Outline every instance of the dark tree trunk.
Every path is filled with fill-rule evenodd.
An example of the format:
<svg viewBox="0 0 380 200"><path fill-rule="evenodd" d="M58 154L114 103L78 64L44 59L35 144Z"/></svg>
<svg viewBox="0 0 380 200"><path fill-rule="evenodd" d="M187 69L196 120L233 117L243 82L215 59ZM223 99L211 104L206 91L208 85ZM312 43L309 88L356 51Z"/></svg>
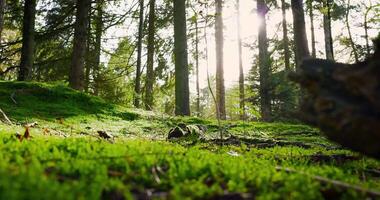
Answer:
<svg viewBox="0 0 380 200"><path fill-rule="evenodd" d="M288 32L286 16L286 5L285 0L281 0L282 8L282 17L283 35L284 51L285 69L286 71L290 71L290 56L289 43Z"/></svg>
<svg viewBox="0 0 380 200"><path fill-rule="evenodd" d="M333 41L331 29L331 14L332 0L323 0L323 7L328 11L325 13L323 13L323 23L325 39L325 43L326 59L334 61Z"/></svg>
<svg viewBox="0 0 380 200"><path fill-rule="evenodd" d="M90 86L90 78L92 65L93 55L92 44L93 46L92 39L92 29L91 25L92 15L92 8L90 5L89 14L88 12L89 21L87 31L88 32L87 35L88 36L87 41L87 45L86 54L85 59L86 57L85 64L85 84L84 88L85 92L89 92Z"/></svg>
<svg viewBox="0 0 380 200"><path fill-rule="evenodd" d="M4 14L5 10L6 0L0 0L0 45L1 43L2 38L2 34L4 23Z"/></svg>
<svg viewBox="0 0 380 200"><path fill-rule="evenodd" d="M223 8L223 1L221 0L216 0L216 10L215 29L216 51L216 98L218 106L219 111L216 113L220 116L216 116L220 119L226 119L225 100L225 96L224 75L224 60L223 49L224 45L223 24L222 12Z"/></svg>
<svg viewBox="0 0 380 200"><path fill-rule="evenodd" d="M36 0L25 0L24 10L23 25L23 36L22 45L21 60L18 78L19 81L29 81L31 78L34 59L35 41L35 29L36 7Z"/></svg>
<svg viewBox="0 0 380 200"><path fill-rule="evenodd" d="M175 114L182 116L190 116L189 89L189 82L188 78L189 74L188 68L187 45L186 17L186 8L184 0L174 0L174 44L175 66Z"/></svg>
<svg viewBox="0 0 380 200"><path fill-rule="evenodd" d="M87 37L88 31L89 15L88 15L91 2L90 0L78 0L76 6L77 11L76 12L75 32L74 35L74 43L72 55L70 75L69 78L69 85L74 89L78 90L83 91L84 87L84 68L86 51Z"/></svg>
<svg viewBox="0 0 380 200"><path fill-rule="evenodd" d="M312 53L311 53L313 58L316 58L316 44L315 35L314 18L314 13L313 0L308 0L309 15L310 21L311 41Z"/></svg>
<svg viewBox="0 0 380 200"><path fill-rule="evenodd" d="M134 106L137 108L141 107L140 106L141 92L141 78L142 58L142 43L143 39L144 21L144 0L139 0L140 7L139 16L139 27L138 34L137 53L137 58L136 75L134 89L135 94L134 95Z"/></svg>
<svg viewBox="0 0 380 200"><path fill-rule="evenodd" d="M146 110L152 110L153 108L153 92L154 78L155 80L154 73L154 52L155 44L154 46L155 39L154 41L155 33L155 0L150 0L149 20L148 35L148 42L147 49L148 47L147 62L147 67L146 80L145 87L146 91L145 96L145 106Z"/></svg>
<svg viewBox="0 0 380 200"><path fill-rule="evenodd" d="M237 26L238 32L238 39L239 59L239 101L240 115L240 119L243 120L245 119L245 97L244 78L244 74L242 56L242 46L241 31L240 12L240 2L241 1L237 0L237 22L238 28Z"/></svg>
<svg viewBox="0 0 380 200"><path fill-rule="evenodd" d="M309 51L307 37L306 33L305 20L303 2L303 0L291 0L291 4L293 16L294 36L295 45L296 53L295 51L296 57L296 61L297 71L299 67L304 59L310 57L310 53Z"/></svg>
<svg viewBox="0 0 380 200"><path fill-rule="evenodd" d="M95 29L95 34L94 55L94 59L92 63L93 65L94 88L94 95L98 95L99 91L100 83L100 79L99 75L100 71L100 65L101 47L102 43L103 27L103 14L104 0L97 0L96 3L96 8Z"/></svg>
<svg viewBox="0 0 380 200"><path fill-rule="evenodd" d="M258 16L261 20L261 23L259 27L259 31L258 35L259 39L259 61L260 83L260 91L259 89L260 96L260 100L261 116L263 121L271 121L271 109L270 86L270 80L269 82L270 75L270 67L268 49L268 45L266 25L266 13L268 12L268 8L264 0L257 0L257 12Z"/></svg>

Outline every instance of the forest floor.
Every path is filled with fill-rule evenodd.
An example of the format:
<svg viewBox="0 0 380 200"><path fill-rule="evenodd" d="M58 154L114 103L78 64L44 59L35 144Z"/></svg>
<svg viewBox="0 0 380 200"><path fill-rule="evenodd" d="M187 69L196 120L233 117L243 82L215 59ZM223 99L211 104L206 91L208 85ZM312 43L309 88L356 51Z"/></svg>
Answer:
<svg viewBox="0 0 380 200"><path fill-rule="evenodd" d="M109 104L101 99L74 91L64 86L30 83L0 82L0 107L13 123L9 125L0 113L0 156L0 199L375 199L380 198L380 162L343 149L338 145L331 143L317 130L307 126L294 124L229 121L223 121L224 139L220 141L216 121L191 117L179 118L138 110L129 109L118 105ZM205 140L176 142L165 140L169 131L179 123L205 125L207 129ZM112 139L105 139L99 136L98 131L113 135ZM25 124L31 127L25 137Z"/></svg>

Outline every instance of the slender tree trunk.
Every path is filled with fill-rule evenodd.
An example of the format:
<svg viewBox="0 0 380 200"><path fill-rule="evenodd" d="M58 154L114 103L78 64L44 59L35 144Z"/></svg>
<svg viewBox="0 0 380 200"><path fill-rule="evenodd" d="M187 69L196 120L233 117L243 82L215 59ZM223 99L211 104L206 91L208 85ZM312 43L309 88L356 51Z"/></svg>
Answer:
<svg viewBox="0 0 380 200"><path fill-rule="evenodd" d="M307 37L306 33L305 20L303 2L303 0L291 0L291 4L293 16L294 36L295 45L296 53L295 51L296 57L296 67L297 65L296 71L298 71L301 64L304 59L310 57L310 53L309 51Z"/></svg>
<svg viewBox="0 0 380 200"><path fill-rule="evenodd" d="M286 5L285 0L281 0L282 8L282 19L283 33L284 51L285 69L286 71L290 71L290 56L289 43L288 32L286 16Z"/></svg>
<svg viewBox="0 0 380 200"><path fill-rule="evenodd" d="M18 76L18 80L21 81L28 81L31 79L31 75L33 66L34 59L35 41L35 28L36 6L36 0L25 0L24 10L23 25L23 35L22 46L21 59L20 68Z"/></svg>
<svg viewBox="0 0 380 200"><path fill-rule="evenodd" d="M264 0L257 0L257 10L258 18L261 19L261 23L259 27L259 31L258 35L259 39L259 61L260 83L260 96L261 116L263 121L271 121L271 109L270 86L270 80L269 82L270 74L270 67L268 49L268 45L266 25L266 13L268 12L268 8Z"/></svg>
<svg viewBox="0 0 380 200"><path fill-rule="evenodd" d="M196 39L195 43L196 47L195 57L196 61L196 93L197 91L196 106L197 116L200 116L200 92L199 75L199 29L198 20L198 16L197 14L197 18L195 22L196 36L195 34Z"/></svg>
<svg viewBox="0 0 380 200"><path fill-rule="evenodd" d="M346 20L346 25L349 37L350 45L351 45L353 54L354 54L355 62L359 62L359 57L358 55L356 46L353 40L349 19L350 4L350 0L348 0L347 3L346 13L345 18L346 18L345 22Z"/></svg>
<svg viewBox="0 0 380 200"><path fill-rule="evenodd" d="M139 29L138 34L137 53L137 58L136 75L134 89L135 94L134 95L134 105L136 108L140 108L141 90L141 82L142 54L142 43L143 39L144 19L144 0L139 0L140 5L139 18Z"/></svg>
<svg viewBox="0 0 380 200"><path fill-rule="evenodd" d="M174 0L174 44L175 66L175 114L182 116L190 116L189 90L189 73L188 68L187 41L186 18L186 8L184 0Z"/></svg>
<svg viewBox="0 0 380 200"><path fill-rule="evenodd" d="M153 92L154 78L155 80L154 73L154 48L155 48L154 44L155 40L154 41L155 33L155 0L150 0L149 20L148 35L148 45L147 66L146 82L145 86L146 90L145 97L145 108L148 110L152 110L153 106Z"/></svg>
<svg viewBox="0 0 380 200"><path fill-rule="evenodd" d="M4 14L5 10L6 0L0 0L0 45L1 43L2 38L2 34L4 23Z"/></svg>
<svg viewBox="0 0 380 200"><path fill-rule="evenodd" d="M315 34L314 19L314 15L313 0L308 0L309 13L310 23L311 39L312 55L313 58L316 58L316 45Z"/></svg>
<svg viewBox="0 0 380 200"><path fill-rule="evenodd" d="M327 12L323 13L323 23L325 39L325 43L326 59L330 60L334 60L333 42L331 28L331 12L332 0L323 0L323 6L326 10L327 8Z"/></svg>
<svg viewBox="0 0 380 200"><path fill-rule="evenodd" d="M99 91L100 83L100 76L99 78L100 71L100 67L101 47L102 43L103 27L103 14L104 0L96 0L96 8L95 29L95 34L94 55L93 67L94 87L94 95L98 95Z"/></svg>
<svg viewBox="0 0 380 200"><path fill-rule="evenodd" d="M84 69L86 50L87 39L88 29L87 31L89 21L89 17L88 15L91 2L90 0L78 0L76 6L77 11L76 12L76 17L74 37L74 43L72 55L70 75L69 78L69 85L74 89L78 90L83 91L84 87Z"/></svg>
<svg viewBox="0 0 380 200"><path fill-rule="evenodd" d="M90 82L91 69L93 57L92 45L92 29L91 25L92 15L92 10L91 5L88 11L88 13L89 21L87 31L88 32L87 35L88 36L87 41L87 46L85 59L85 84L84 89L86 93L89 92Z"/></svg>
<svg viewBox="0 0 380 200"><path fill-rule="evenodd" d="M240 12L240 0L238 0L236 1L237 9L237 22L238 28L237 26L238 34L237 36L238 38L239 59L239 99L240 115L240 119L243 120L245 119L245 97L244 78L244 74L242 56L242 46L241 31Z"/></svg>
<svg viewBox="0 0 380 200"><path fill-rule="evenodd" d="M225 96L224 75L224 62L223 49L224 45L223 30L223 20L222 16L223 4L223 0L216 0L216 10L215 29L216 51L216 97L218 105L219 111L219 116L216 116L220 119L226 119L225 100Z"/></svg>

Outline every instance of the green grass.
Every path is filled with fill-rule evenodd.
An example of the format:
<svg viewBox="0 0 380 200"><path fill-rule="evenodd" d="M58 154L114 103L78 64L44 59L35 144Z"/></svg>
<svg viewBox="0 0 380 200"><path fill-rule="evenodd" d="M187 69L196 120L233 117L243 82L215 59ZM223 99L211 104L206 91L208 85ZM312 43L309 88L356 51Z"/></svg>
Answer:
<svg viewBox="0 0 380 200"><path fill-rule="evenodd" d="M0 199L174 199L334 199L365 199L368 195L353 189L346 189L316 180L315 176L336 180L366 189L380 191L380 175L375 171L380 169L380 162L349 151L327 141L317 130L304 125L275 123L243 122L222 122L228 136L235 136L223 141L225 145L221 146L218 137L216 122L192 117L177 118L110 104L100 99L71 90L64 86L32 83L0 82L0 107L16 124L10 125L0 123ZM189 145L166 141L165 137L170 128L179 123L194 124L203 124L208 126L207 141ZM15 132L24 133L22 123L36 121L40 124L30 130L33 138L20 142L15 136ZM115 135L115 139L110 141L99 138L96 133L99 129ZM10 98L15 91L16 105Z"/></svg>

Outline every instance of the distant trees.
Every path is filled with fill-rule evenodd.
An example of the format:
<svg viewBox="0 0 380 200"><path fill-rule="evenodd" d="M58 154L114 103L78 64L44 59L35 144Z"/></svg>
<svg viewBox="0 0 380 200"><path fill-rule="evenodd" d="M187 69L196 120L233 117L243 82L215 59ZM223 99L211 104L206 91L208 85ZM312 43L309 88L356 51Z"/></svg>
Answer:
<svg viewBox="0 0 380 200"><path fill-rule="evenodd" d="M285 68L288 72L290 69L290 52L289 45L288 30L286 17L286 13L287 5L285 1L286 0L281 0L282 18L283 36L284 55L284 60Z"/></svg>
<svg viewBox="0 0 380 200"><path fill-rule="evenodd" d="M237 35L238 40L238 44L239 62L239 101L240 115L240 119L244 120L246 115L245 112L245 93L244 78L244 74L242 56L242 44L241 31L240 12L240 1L238 0L236 1L237 17L237 27L238 37Z"/></svg>
<svg viewBox="0 0 380 200"><path fill-rule="evenodd" d="M186 8L184 0L174 0L174 45L175 67L175 114L178 115L186 116L190 115L189 90L189 78L188 61L187 42L186 19Z"/></svg>
<svg viewBox="0 0 380 200"><path fill-rule="evenodd" d="M22 42L22 46L20 67L18 76L18 80L21 81L29 81L31 78L34 59L35 41L35 29L36 7L36 0L25 0L24 7L23 25L22 32L23 37Z"/></svg>
<svg viewBox="0 0 380 200"><path fill-rule="evenodd" d="M216 7L215 18L215 32L216 54L216 95L217 107L218 111L217 112L218 118L222 119L226 119L225 101L225 97L224 74L224 61L223 50L224 46L223 23L222 13L223 9L223 0L215 0Z"/></svg>
<svg viewBox="0 0 380 200"><path fill-rule="evenodd" d="M154 45L155 39L155 0L150 0L149 4L150 6L149 11L149 15L148 36L148 42L147 67L146 75L145 88L146 89L145 96L145 109L150 110L152 110L153 106L153 92L154 78L155 80L154 73L154 59L155 43Z"/></svg>
<svg viewBox="0 0 380 200"><path fill-rule="evenodd" d="M86 49L87 41L87 36L88 32L87 30L89 22L89 15L88 17L91 1L89 0L78 0L76 4L76 16L74 36L74 43L71 60L71 67L69 79L69 85L74 89L82 91L84 88L84 69Z"/></svg>

